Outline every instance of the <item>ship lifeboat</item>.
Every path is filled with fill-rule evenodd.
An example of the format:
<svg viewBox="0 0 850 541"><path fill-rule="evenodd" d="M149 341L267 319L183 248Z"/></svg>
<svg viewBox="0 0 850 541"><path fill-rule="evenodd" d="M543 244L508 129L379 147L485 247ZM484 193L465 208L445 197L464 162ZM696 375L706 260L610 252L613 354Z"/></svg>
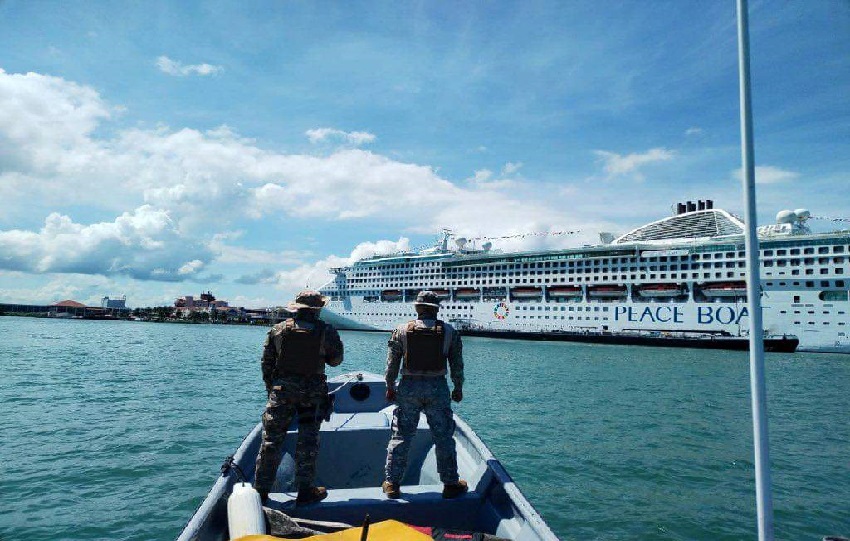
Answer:
<svg viewBox="0 0 850 541"><path fill-rule="evenodd" d="M746 283L743 281L732 281L730 282L721 282L706 284L701 287L701 290L704 295L708 297L742 297L746 296Z"/></svg>
<svg viewBox="0 0 850 541"><path fill-rule="evenodd" d="M676 297L684 294L684 288L682 284L647 284L643 285L638 288L638 294L642 297L651 297L655 298L662 297Z"/></svg>
<svg viewBox="0 0 850 541"><path fill-rule="evenodd" d="M381 300L386 301L398 301L402 299L403 294L401 290L385 290L381 292Z"/></svg>
<svg viewBox="0 0 850 541"><path fill-rule="evenodd" d="M506 298L506 289L502 287L486 287L482 289L485 300L502 300Z"/></svg>
<svg viewBox="0 0 850 541"><path fill-rule="evenodd" d="M567 298L580 297L583 295L582 288L579 286L553 286L548 288L548 291L550 298Z"/></svg>
<svg viewBox="0 0 850 541"><path fill-rule="evenodd" d="M595 298L619 298L627 296L627 287L624 285L601 285L597 286L588 286L588 296Z"/></svg>
<svg viewBox="0 0 850 541"><path fill-rule="evenodd" d="M457 288L455 291L455 299L469 299L478 298L481 292L476 288Z"/></svg>
<svg viewBox="0 0 850 541"><path fill-rule="evenodd" d="M520 298L536 298L541 297L543 292L542 287L516 287L511 289L511 297L519 299Z"/></svg>

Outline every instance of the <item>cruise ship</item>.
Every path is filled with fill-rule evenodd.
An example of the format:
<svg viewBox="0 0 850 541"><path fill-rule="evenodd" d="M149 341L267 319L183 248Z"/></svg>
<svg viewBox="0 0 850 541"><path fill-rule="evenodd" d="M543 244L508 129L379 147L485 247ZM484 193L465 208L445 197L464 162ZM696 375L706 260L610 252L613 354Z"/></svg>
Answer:
<svg viewBox="0 0 850 541"><path fill-rule="evenodd" d="M413 315L412 303L420 290L430 289L443 298L441 317L465 331L491 336L612 337L675 337L696 342L726 339L745 342L750 325L746 303L744 225L740 218L714 206L711 200L674 204L673 215L635 229L615 239L605 234L601 245L532 252L500 253L488 242L478 248L446 231L436 246L422 251L370 257L330 271L335 277L319 290L330 299L321 317L343 330L390 330ZM850 353L848 331L850 255L850 230L814 234L806 223L812 215L806 209L779 211L775 224L758 227L765 338L792 338L799 351Z"/></svg>

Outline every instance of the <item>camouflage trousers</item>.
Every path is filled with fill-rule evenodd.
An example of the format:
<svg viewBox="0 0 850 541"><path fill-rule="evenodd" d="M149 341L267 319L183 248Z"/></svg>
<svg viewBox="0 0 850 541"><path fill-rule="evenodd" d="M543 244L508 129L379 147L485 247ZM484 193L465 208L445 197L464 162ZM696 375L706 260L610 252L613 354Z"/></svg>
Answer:
<svg viewBox="0 0 850 541"><path fill-rule="evenodd" d="M453 435L455 428L450 402L450 394L445 377L421 378L412 379L403 377L397 388L396 406L393 413L392 428L392 436L388 445L385 472L386 480L393 483L400 483L404 476L409 450L419 422L420 412L424 411L434 439L437 468L442 483L456 483L458 479L456 450Z"/></svg>
<svg viewBox="0 0 850 541"><path fill-rule="evenodd" d="M318 413L327 398L328 388L324 376L290 376L275 380L262 420L263 427L262 442L256 461L254 487L260 492L270 492L274 484L282 457L284 440L292 420L298 414L298 436L295 455L295 489L310 488L314 482L319 446L319 433L321 420Z"/></svg>

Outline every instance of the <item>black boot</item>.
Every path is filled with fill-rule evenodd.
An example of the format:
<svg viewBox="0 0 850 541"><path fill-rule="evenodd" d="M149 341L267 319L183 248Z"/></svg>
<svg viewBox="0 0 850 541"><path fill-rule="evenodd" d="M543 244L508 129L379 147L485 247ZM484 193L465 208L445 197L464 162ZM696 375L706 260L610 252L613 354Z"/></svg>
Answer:
<svg viewBox="0 0 850 541"><path fill-rule="evenodd" d="M309 488L299 489L296 501L296 505L304 505L318 502L326 498L328 494L325 487L311 487Z"/></svg>

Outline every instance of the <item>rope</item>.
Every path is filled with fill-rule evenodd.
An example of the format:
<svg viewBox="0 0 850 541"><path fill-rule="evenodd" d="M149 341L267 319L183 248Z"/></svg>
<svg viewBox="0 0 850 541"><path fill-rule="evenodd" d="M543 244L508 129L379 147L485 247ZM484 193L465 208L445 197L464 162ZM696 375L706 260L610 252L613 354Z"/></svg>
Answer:
<svg viewBox="0 0 850 541"><path fill-rule="evenodd" d="M235 470L235 471L240 482L247 483L246 477L243 471L240 467L235 461L234 455L233 457L232 455L227 457L221 467L221 475L225 476L229 474L231 470Z"/></svg>

